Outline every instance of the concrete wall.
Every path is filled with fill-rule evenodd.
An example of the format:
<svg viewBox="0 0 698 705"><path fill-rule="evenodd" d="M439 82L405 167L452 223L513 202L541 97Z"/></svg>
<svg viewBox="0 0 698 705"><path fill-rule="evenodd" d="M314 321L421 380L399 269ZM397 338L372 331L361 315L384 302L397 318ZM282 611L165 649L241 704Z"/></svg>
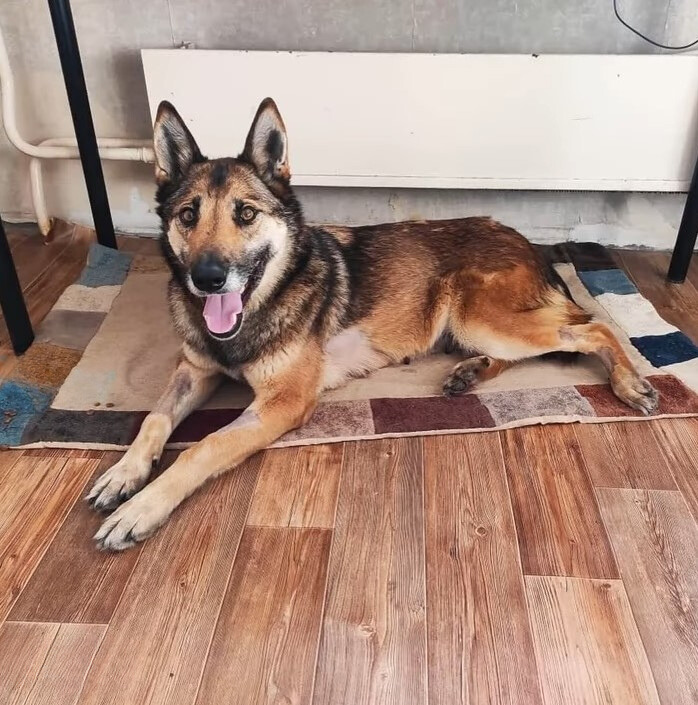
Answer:
<svg viewBox="0 0 698 705"><path fill-rule="evenodd" d="M643 53L656 51L617 23L609 0L321 0L73 0L73 9L97 132L101 136L149 137L150 127L139 49L181 46L190 43L199 48L371 51L546 53ZM448 217L476 213L490 213L516 226L537 240L594 239L612 243L670 247L680 218L683 196L672 194L607 194L386 190L306 188L300 194L311 220L354 223L412 217ZM1 0L0 16L18 87L20 128L29 141L73 133L46 0ZM148 230L157 226L152 210L151 166L106 162L105 169L115 222L121 229ZM662 42L685 43L698 31L695 22L695 0L618 0L623 14L636 26ZM78 163L46 161L46 188L51 214L89 223L89 210ZM9 145L0 135L0 210L6 217L25 218L31 213L26 159ZM230 77L230 90L234 92L236 77Z"/></svg>

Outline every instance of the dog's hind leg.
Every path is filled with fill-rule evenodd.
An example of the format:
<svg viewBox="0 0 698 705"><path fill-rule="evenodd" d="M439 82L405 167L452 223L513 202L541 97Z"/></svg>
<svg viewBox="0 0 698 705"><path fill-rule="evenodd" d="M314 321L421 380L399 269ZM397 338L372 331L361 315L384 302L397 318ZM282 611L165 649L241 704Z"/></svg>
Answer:
<svg viewBox="0 0 698 705"><path fill-rule="evenodd" d="M134 495L146 483L154 464L158 461L169 436L177 425L208 398L218 385L221 377L216 369L195 365L185 356L180 362L160 399L151 413L144 419L137 437L121 459L95 482L86 499L96 509L102 511L111 510Z"/></svg>
<svg viewBox="0 0 698 705"><path fill-rule="evenodd" d="M561 344L558 350L596 355L604 365L608 373L612 389L617 397L633 408L648 414L656 411L658 404L658 394L651 384L637 373L622 347L609 328L603 324L595 322L563 327L558 332Z"/></svg>
<svg viewBox="0 0 698 705"><path fill-rule="evenodd" d="M294 351L283 350L270 359L260 360L250 369L245 371L245 376L255 391L255 399L245 412L230 425L211 434L194 446L181 453L173 465L119 508L107 518L95 536L98 546L103 549L122 550L148 537L163 524L178 505L207 481L238 465L252 454L272 443L283 434L305 423L312 413L316 405L323 365L319 346L303 345Z"/></svg>
<svg viewBox="0 0 698 705"><path fill-rule="evenodd" d="M605 324L590 321L591 316L561 294L552 296L549 304L523 311L510 311L489 307L484 315L470 315L461 321L457 319L452 324L458 339L466 346L477 349L482 355L459 364L447 381L448 390L463 391L477 381L490 378L515 362L553 352L571 352L595 355L601 360L609 374L611 386L616 396L630 406L647 414L656 410L658 402L657 393L649 382L640 377L617 339Z"/></svg>

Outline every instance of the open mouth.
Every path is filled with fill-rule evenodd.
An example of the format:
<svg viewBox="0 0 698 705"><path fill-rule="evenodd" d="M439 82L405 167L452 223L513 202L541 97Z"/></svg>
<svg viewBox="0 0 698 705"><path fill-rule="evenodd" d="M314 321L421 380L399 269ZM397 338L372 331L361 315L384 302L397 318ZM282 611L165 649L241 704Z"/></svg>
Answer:
<svg viewBox="0 0 698 705"><path fill-rule="evenodd" d="M259 283L268 259L266 252L258 260L243 289L239 291L228 292L223 294L213 294L206 297L203 312L203 316L210 334L215 338L222 340L231 338L238 333L242 325L244 315L243 310L252 293Z"/></svg>

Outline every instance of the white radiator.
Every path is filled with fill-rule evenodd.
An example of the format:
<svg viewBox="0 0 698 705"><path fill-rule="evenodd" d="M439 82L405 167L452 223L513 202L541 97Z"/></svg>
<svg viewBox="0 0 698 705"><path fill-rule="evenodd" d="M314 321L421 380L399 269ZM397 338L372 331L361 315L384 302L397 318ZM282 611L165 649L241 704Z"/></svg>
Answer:
<svg viewBox="0 0 698 705"><path fill-rule="evenodd" d="M190 126L203 152L210 156L235 156L240 150L258 103L268 94L276 100L288 129L293 182L302 185L498 189L546 189L648 191L686 191L698 149L698 56L463 55L143 50L142 57L152 115L163 98L172 102Z"/></svg>

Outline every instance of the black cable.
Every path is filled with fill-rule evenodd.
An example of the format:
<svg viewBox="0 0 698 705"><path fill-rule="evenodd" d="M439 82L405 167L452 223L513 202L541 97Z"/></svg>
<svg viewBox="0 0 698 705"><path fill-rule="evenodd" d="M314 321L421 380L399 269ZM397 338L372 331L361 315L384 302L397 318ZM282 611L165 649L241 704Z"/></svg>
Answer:
<svg viewBox="0 0 698 705"><path fill-rule="evenodd" d="M688 49L698 45L698 39L688 44L680 46L675 46L665 45L655 41L646 36L626 22L620 15L617 6L617 0L613 0L613 7L616 17L621 24L638 36L649 43L659 48L675 51L679 51Z"/></svg>

